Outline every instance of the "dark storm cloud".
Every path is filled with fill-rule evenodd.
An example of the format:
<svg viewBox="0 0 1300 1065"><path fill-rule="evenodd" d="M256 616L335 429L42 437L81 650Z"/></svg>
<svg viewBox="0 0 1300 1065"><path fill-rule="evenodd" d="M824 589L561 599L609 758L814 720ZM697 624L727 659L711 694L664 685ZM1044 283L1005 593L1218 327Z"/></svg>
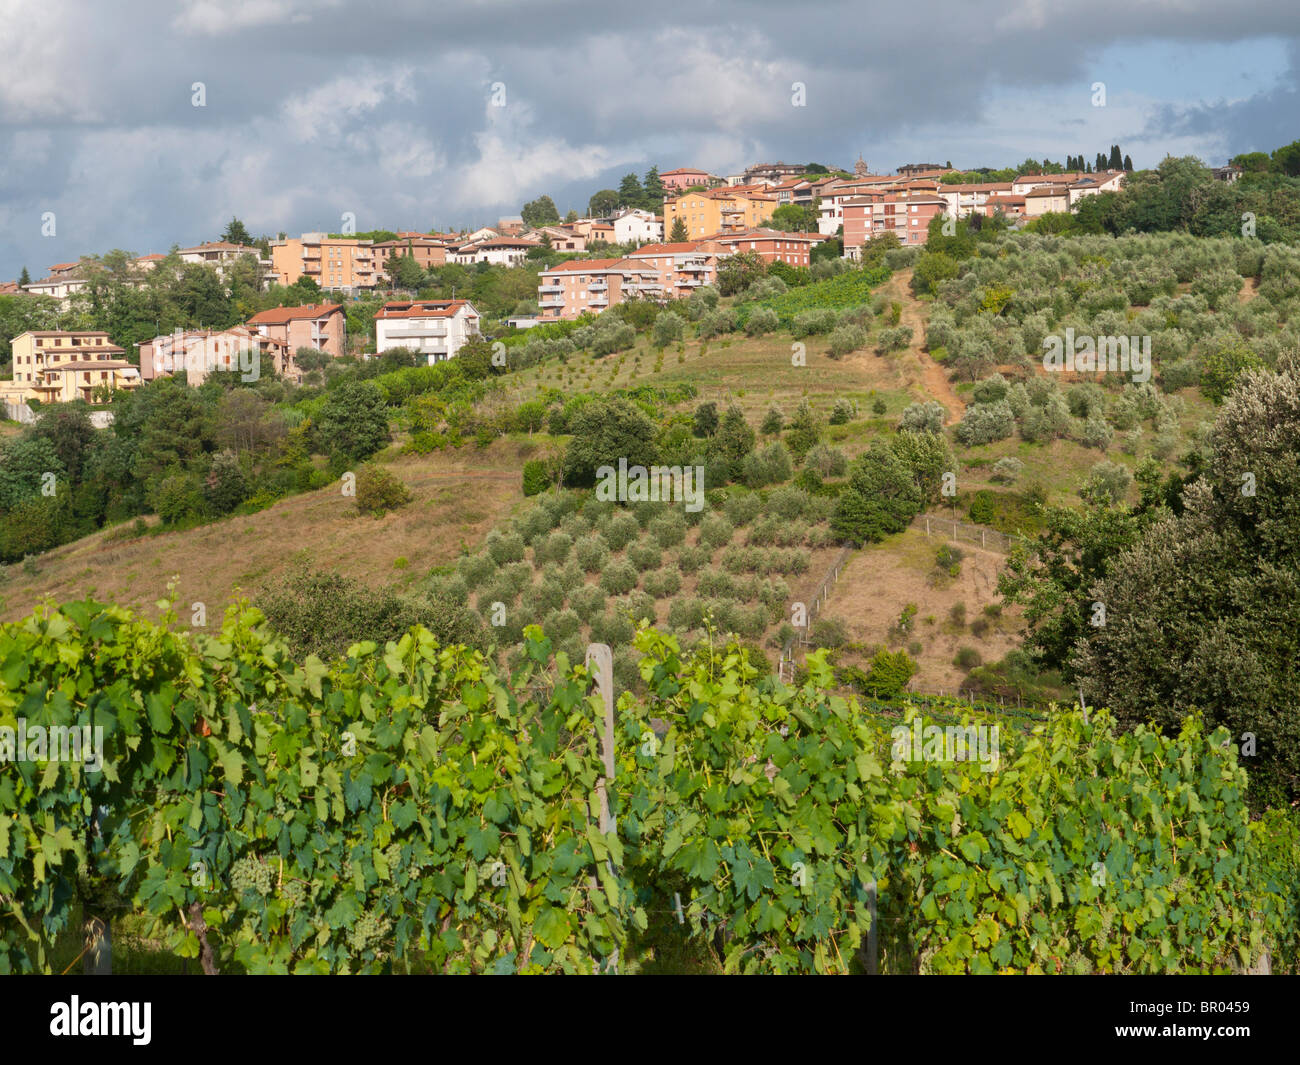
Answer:
<svg viewBox="0 0 1300 1065"><path fill-rule="evenodd" d="M0 0L0 280L26 264L38 276L50 263L119 245L143 253L212 237L235 212L257 233L336 228L342 212L353 211L360 226L427 226L489 221L544 192L573 208L627 171L690 164L732 171L761 157L849 164L862 150L877 169L893 168L906 152L1000 165L1062 149L1044 130L1070 129L1071 150L1092 151L1122 134L1272 145L1293 139L1281 114L1295 114L1295 85L1232 104L1154 99L1141 112L1114 107L1101 134L1086 94L1101 54L1114 43L1246 41L1300 36L1293 0L1263 4L1105 0L1074 6L1039 0L916 2L900 5L701 0L641 5L565 0L544 3L288 0L196 0L82 4L62 0ZM59 219L57 237L40 236L41 214L51 209ZM489 107L488 94L496 81L505 84L507 107ZM191 107L192 83L205 83L207 107ZM806 107L791 106L795 82L805 86Z"/></svg>

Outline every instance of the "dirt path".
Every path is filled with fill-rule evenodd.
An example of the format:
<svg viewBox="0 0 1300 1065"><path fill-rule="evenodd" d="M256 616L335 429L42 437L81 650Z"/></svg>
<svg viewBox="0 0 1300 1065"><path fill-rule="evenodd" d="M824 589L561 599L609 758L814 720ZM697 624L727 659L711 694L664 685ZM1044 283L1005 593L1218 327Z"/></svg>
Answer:
<svg viewBox="0 0 1300 1065"><path fill-rule="evenodd" d="M912 327L913 339L907 350L916 359L920 374L920 386L927 396L940 402L947 410L946 425L952 425L961 419L966 405L956 393L943 368L923 350L924 336L924 317L919 303L910 292L911 269L896 272L880 291L901 304L900 324Z"/></svg>

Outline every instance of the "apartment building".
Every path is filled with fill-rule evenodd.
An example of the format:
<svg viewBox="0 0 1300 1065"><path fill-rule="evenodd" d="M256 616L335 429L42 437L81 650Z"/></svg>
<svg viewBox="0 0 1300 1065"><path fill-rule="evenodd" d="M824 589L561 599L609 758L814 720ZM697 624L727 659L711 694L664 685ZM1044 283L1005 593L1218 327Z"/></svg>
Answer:
<svg viewBox="0 0 1300 1065"><path fill-rule="evenodd" d="M664 235L662 219L649 211L630 207L618 213L612 221L613 242L620 244L641 244L662 240Z"/></svg>
<svg viewBox="0 0 1300 1065"><path fill-rule="evenodd" d="M861 247L866 241L887 232L894 233L902 246L920 246L927 241L929 224L934 217L944 213L947 204L939 195L917 192L896 193L880 191L846 201L843 206L844 221L843 256L855 260L860 257Z"/></svg>
<svg viewBox="0 0 1300 1065"><path fill-rule="evenodd" d="M774 185L802 175L805 170L805 166L801 164L785 164L782 160L775 163L759 163L749 167L742 173L746 184L761 183Z"/></svg>
<svg viewBox="0 0 1300 1065"><path fill-rule="evenodd" d="M1025 195L1035 188L1047 186L1058 186L1065 188L1086 178L1095 183L1097 191L1119 191L1122 187L1127 174L1121 170L1106 170L1090 174L1085 172L1071 172L1060 174L1020 174L1012 181L1012 192L1017 195Z"/></svg>
<svg viewBox="0 0 1300 1065"><path fill-rule="evenodd" d="M733 254L754 252L767 263L784 262L792 266L806 267L810 265L812 248L828 238L820 234L804 233L792 233L760 228L736 234L717 235L715 241Z"/></svg>
<svg viewBox="0 0 1300 1065"><path fill-rule="evenodd" d="M336 303L306 306L275 308L261 312L248 320L247 326L258 335L285 345L290 353L296 353L299 348L312 348L337 358L345 353L346 319L341 305Z"/></svg>
<svg viewBox="0 0 1300 1065"><path fill-rule="evenodd" d="M375 288L382 278L383 261L379 261L372 241L343 237L336 238L324 233L306 233L299 238L271 241L272 273L280 285L292 285L302 276L311 277L322 289L351 293Z"/></svg>
<svg viewBox="0 0 1300 1065"><path fill-rule="evenodd" d="M984 208L992 195L1012 192L1012 182L990 183L939 185L936 193L946 202L946 212L950 217L959 218L974 214L985 214Z"/></svg>
<svg viewBox="0 0 1300 1065"><path fill-rule="evenodd" d="M671 194L677 193L689 188L699 186L711 187L721 182L721 179L703 170L689 167L681 167L664 172L659 175L661 183L666 193Z"/></svg>
<svg viewBox="0 0 1300 1065"><path fill-rule="evenodd" d="M953 169L936 163L910 163L898 168L897 173L899 177L904 178L931 177L953 172Z"/></svg>
<svg viewBox="0 0 1300 1065"><path fill-rule="evenodd" d="M465 265L483 262L506 266L519 266L525 261L528 251L541 245L541 241L522 238L508 237L494 237L475 242L468 242L455 249L449 249L448 258L452 261Z"/></svg>
<svg viewBox="0 0 1300 1065"><path fill-rule="evenodd" d="M199 387L214 371L231 373L251 382L271 373L301 383L302 372L297 366L291 349L285 343L260 334L247 326L239 325L226 330L178 330L172 334L159 336L140 344L140 376L146 382L185 371L188 386Z"/></svg>
<svg viewBox="0 0 1300 1065"><path fill-rule="evenodd" d="M463 300L388 301L375 315L376 351L380 353L397 348L406 348L426 356L429 365L455 357L462 345L472 337L480 335L480 315L470 302Z"/></svg>
<svg viewBox="0 0 1300 1065"><path fill-rule="evenodd" d="M723 244L720 239L705 239L694 241L645 245L628 255L627 259L653 274L653 281L643 281L640 291L643 296L654 298L686 298L698 287L716 282L719 262L735 253L733 249Z"/></svg>
<svg viewBox="0 0 1300 1065"><path fill-rule="evenodd" d="M377 272L382 275L389 259L395 256L412 258L420 268L426 270L444 265L447 260L447 241L443 238L415 232L399 232L395 240L373 243L374 260Z"/></svg>
<svg viewBox="0 0 1300 1065"><path fill-rule="evenodd" d="M659 283L659 272L655 267L627 258L572 260L539 272L539 301L542 321L574 319L585 313L599 313L629 298L662 298L664 294Z"/></svg>
<svg viewBox="0 0 1300 1065"><path fill-rule="evenodd" d="M566 227L553 227L547 226L534 231L530 235L530 239L536 240L540 243L544 243L544 238L549 237L552 250L556 251L581 253L585 251L587 246L587 234L574 232Z"/></svg>
<svg viewBox="0 0 1300 1065"><path fill-rule="evenodd" d="M1035 187L1024 193L1025 215L1031 219L1050 212L1065 212L1070 209L1069 186L1058 184L1052 184Z"/></svg>
<svg viewBox="0 0 1300 1065"><path fill-rule="evenodd" d="M665 233L671 235L675 222L680 218L685 225L688 239L697 240L719 233L733 233L758 227L768 221L779 203L776 196L752 186L737 186L698 192L689 192L665 201L663 218Z"/></svg>
<svg viewBox="0 0 1300 1065"><path fill-rule="evenodd" d="M88 281L83 278L63 274L56 276L51 276L24 286L24 290L30 294L46 296L59 301L61 311L71 309L71 296L87 287Z"/></svg>
<svg viewBox="0 0 1300 1065"><path fill-rule="evenodd" d="M95 402L106 392L139 387L141 380L139 370L126 359L124 349L111 343L105 331L29 331L12 338L13 378L0 383L0 401L17 404L36 398L44 403L68 402L76 400Z"/></svg>

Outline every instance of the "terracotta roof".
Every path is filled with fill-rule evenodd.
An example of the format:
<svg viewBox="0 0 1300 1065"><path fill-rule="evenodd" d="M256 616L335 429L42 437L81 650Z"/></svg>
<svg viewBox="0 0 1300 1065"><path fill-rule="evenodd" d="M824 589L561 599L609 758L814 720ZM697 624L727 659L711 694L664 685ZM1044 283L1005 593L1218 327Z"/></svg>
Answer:
<svg viewBox="0 0 1300 1065"><path fill-rule="evenodd" d="M137 257L137 262L149 260L161 260L167 257L165 255L158 253L151 253Z"/></svg>
<svg viewBox="0 0 1300 1065"><path fill-rule="evenodd" d="M471 246L474 249L500 247L540 247L540 242L519 238L511 238L499 237L477 243Z"/></svg>
<svg viewBox="0 0 1300 1065"><path fill-rule="evenodd" d="M817 243L830 239L829 235L812 232L793 232L779 231L767 228L758 227L737 232L721 234L716 234L708 239L715 240L721 243L744 240L767 239L793 241L805 241L809 243Z"/></svg>
<svg viewBox="0 0 1300 1065"><path fill-rule="evenodd" d="M27 331L27 334L35 337L79 337L83 336L90 337L105 337L109 334L104 330L78 331L64 331L55 330L51 331Z"/></svg>
<svg viewBox="0 0 1300 1065"><path fill-rule="evenodd" d="M324 304L296 307L273 308L259 313L248 319L248 325L283 325L296 320L321 318L342 310L341 304Z"/></svg>
<svg viewBox="0 0 1300 1065"><path fill-rule="evenodd" d="M131 363L123 360L104 360L100 361L85 361L62 363L45 366L40 369L46 374L66 371L99 370L135 368ZM115 349L119 351L123 349Z"/></svg>
<svg viewBox="0 0 1300 1065"><path fill-rule="evenodd" d="M68 263L61 263L53 264L49 269L52 271L60 271L70 269L78 266L80 262L70 262Z"/></svg>
<svg viewBox="0 0 1300 1065"><path fill-rule="evenodd" d="M453 316L462 308L474 309L467 300L418 300L414 301L389 301L375 315L375 319L406 318L447 317Z"/></svg>
<svg viewBox="0 0 1300 1065"><path fill-rule="evenodd" d="M706 176L710 176L707 171L689 167L680 167L668 171L662 172L660 176L674 175L701 174Z"/></svg>
<svg viewBox="0 0 1300 1065"><path fill-rule="evenodd" d="M254 246L240 245L222 241L204 242L199 245L188 248L180 249L180 253L203 251L233 251L257 253L261 250Z"/></svg>
<svg viewBox="0 0 1300 1065"><path fill-rule="evenodd" d="M589 273L602 272L614 266L622 260L611 258L604 259L572 260L552 266L540 274L549 274L560 272L573 273Z"/></svg>

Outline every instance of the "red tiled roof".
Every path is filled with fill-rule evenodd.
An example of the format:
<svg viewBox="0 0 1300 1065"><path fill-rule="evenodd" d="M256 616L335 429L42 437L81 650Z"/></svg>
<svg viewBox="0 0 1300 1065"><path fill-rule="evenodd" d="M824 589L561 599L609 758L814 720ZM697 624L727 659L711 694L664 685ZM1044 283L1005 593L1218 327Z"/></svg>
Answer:
<svg viewBox="0 0 1300 1065"><path fill-rule="evenodd" d="M573 260L558 264L539 273L548 274L559 272L576 273L584 273L601 272L614 266L622 260L611 258L601 259Z"/></svg>
<svg viewBox="0 0 1300 1065"><path fill-rule="evenodd" d="M389 301L375 315L376 319L403 318L446 317L452 316L463 307L473 308L467 300L418 300L414 301Z"/></svg>
<svg viewBox="0 0 1300 1065"><path fill-rule="evenodd" d="M321 318L342 310L341 304L324 304L296 307L273 308L259 313L248 319L248 325L283 325L296 320Z"/></svg>

